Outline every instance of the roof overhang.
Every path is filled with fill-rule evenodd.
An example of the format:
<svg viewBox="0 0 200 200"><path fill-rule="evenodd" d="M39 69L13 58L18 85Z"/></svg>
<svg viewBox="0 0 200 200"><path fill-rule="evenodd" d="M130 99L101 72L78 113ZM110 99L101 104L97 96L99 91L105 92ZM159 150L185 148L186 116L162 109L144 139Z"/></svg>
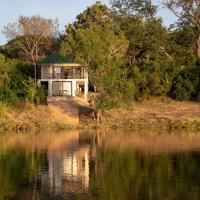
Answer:
<svg viewBox="0 0 200 200"><path fill-rule="evenodd" d="M85 65L78 63L51 63L47 64L38 64L41 66L47 66L62 67L87 67Z"/></svg>

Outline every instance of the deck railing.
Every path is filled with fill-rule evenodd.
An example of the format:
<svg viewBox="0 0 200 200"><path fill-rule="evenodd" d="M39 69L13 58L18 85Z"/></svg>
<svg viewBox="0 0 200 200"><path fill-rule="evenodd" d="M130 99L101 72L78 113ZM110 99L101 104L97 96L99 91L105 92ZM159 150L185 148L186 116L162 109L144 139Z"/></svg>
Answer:
<svg viewBox="0 0 200 200"><path fill-rule="evenodd" d="M84 74L78 74L70 75L62 73L60 74L55 74L45 73L41 73L41 75L38 75L38 79L83 79L87 78L87 74L86 73Z"/></svg>

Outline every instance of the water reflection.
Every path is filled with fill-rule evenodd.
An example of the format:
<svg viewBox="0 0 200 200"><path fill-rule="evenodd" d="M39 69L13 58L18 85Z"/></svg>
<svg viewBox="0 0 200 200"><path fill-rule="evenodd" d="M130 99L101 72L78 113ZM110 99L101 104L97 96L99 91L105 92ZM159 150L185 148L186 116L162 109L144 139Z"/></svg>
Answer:
<svg viewBox="0 0 200 200"><path fill-rule="evenodd" d="M5 134L1 135L0 144L0 200L9 199L84 199L117 199L121 200L130 199L178 199L182 200L187 199L200 199L200 134L145 134L121 133L106 131L81 132L73 131L74 132L60 133L17 134Z"/></svg>

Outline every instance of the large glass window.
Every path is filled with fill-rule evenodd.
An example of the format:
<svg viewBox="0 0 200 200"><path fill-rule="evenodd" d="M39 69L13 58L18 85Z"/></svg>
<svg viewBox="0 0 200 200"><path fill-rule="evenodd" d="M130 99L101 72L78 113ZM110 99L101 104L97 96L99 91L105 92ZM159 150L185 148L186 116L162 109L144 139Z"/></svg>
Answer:
<svg viewBox="0 0 200 200"><path fill-rule="evenodd" d="M54 67L54 74L55 78L61 78L61 67Z"/></svg>
<svg viewBox="0 0 200 200"><path fill-rule="evenodd" d="M70 81L64 81L58 82L60 81L54 81L52 87L54 97L55 96L61 96L70 95L71 97L72 93L72 82Z"/></svg>

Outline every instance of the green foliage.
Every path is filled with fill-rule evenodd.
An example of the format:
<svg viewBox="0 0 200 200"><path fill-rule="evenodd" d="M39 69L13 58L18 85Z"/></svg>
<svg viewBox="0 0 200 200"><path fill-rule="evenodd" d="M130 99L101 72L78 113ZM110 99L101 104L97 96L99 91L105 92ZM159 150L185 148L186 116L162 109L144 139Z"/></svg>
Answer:
<svg viewBox="0 0 200 200"><path fill-rule="evenodd" d="M99 90L99 94L97 96L96 103L98 108L103 109L110 109L117 106L123 105L127 105L134 100L135 96L135 87L134 83L132 79L128 79L128 74L127 70L118 65L117 63L113 62L114 63L109 63L109 66L106 71L107 72L105 75L96 77L95 81L95 85L97 85Z"/></svg>
<svg viewBox="0 0 200 200"><path fill-rule="evenodd" d="M156 6L152 4L151 0L111 0L111 2L115 12L122 15L127 15L127 14L132 16L136 16L142 18L148 19L154 17L157 11L157 7Z"/></svg>
<svg viewBox="0 0 200 200"><path fill-rule="evenodd" d="M128 43L123 32L117 26L113 25L112 20L108 18L108 8L107 8L99 3L95 3L91 8L89 8L77 17L77 21L71 27L74 31L69 32L63 42L61 51L65 54L71 53L75 56L77 61L84 63L89 67L89 75L90 79L94 84L95 89L97 94L96 103L96 107L102 109L106 108L110 108L124 102L129 101L129 99L133 99L134 89L134 85L130 86L130 81L128 80L128 76L127 69L123 70L121 66L123 66L123 59L128 47Z"/></svg>
<svg viewBox="0 0 200 200"><path fill-rule="evenodd" d="M152 4L150 0L113 0L111 3L111 9L99 2L97 2L78 15L75 22L66 26L66 35L62 35L55 45L63 55L72 54L75 58L77 62L80 62L89 67L89 78L95 90L95 105L97 109L111 108L121 105L127 105L129 102L144 96L169 96L178 100L200 100L199 89L200 91L199 67L195 67L196 58L194 37L197 33L197 29L188 22L179 23L168 29L164 27L161 18L156 17L157 11L157 7ZM10 59L14 59L19 58L18 51L13 51L16 42L24 38L16 38L16 40L12 40L5 45L0 50L0 90L0 100L13 103L22 100L38 104L44 101L44 92L33 82L33 67ZM22 55L20 59L27 60Z"/></svg>
<svg viewBox="0 0 200 200"><path fill-rule="evenodd" d="M195 65L196 58L195 57L195 50L194 52L195 46L195 42L193 38L193 34L194 28L189 26L189 27L184 25L182 28L182 26L178 27L173 31L169 33L170 49L171 54L172 54L175 59L175 61L179 66L183 65L186 66L190 66Z"/></svg>
<svg viewBox="0 0 200 200"><path fill-rule="evenodd" d="M1 54L0 55L0 87L4 87L9 83L10 79L10 74L12 71L14 67L15 62L11 61L12 60L7 60L6 57Z"/></svg>
<svg viewBox="0 0 200 200"><path fill-rule="evenodd" d="M0 115L4 113L7 109L7 105L3 102L0 101Z"/></svg>
<svg viewBox="0 0 200 200"><path fill-rule="evenodd" d="M18 50L20 49L17 49L15 44L15 40L10 40L12 41L7 41L9 42L4 45L5 46L0 47L0 54L2 54L7 58L15 60L13 59L19 59L20 57L20 53L22 53Z"/></svg>
<svg viewBox="0 0 200 200"><path fill-rule="evenodd" d="M129 75L130 79L132 79L135 85L135 98L138 99L139 97L148 96L166 96L169 92L171 88L172 84L172 80L175 73L175 68L172 62L164 62L164 60L161 64L159 59L156 63L155 60L152 64L148 64L140 66L129 67Z"/></svg>
<svg viewBox="0 0 200 200"><path fill-rule="evenodd" d="M178 73L174 76L172 86L170 93L170 95L174 98L178 100L198 100L199 102L200 92L200 71L199 67L193 67L191 68L185 67Z"/></svg>
<svg viewBox="0 0 200 200"><path fill-rule="evenodd" d="M29 78L28 80L24 80L23 83L23 87L24 85L23 89L25 100L28 102L35 103L37 104L44 103L45 99L45 95L43 89L37 85L33 79Z"/></svg>
<svg viewBox="0 0 200 200"><path fill-rule="evenodd" d="M96 97L96 107L103 109L125 104L131 100L150 95L153 96L164 96L168 95L178 100L198 100L199 96L199 82L198 73L194 70L185 71L181 69L190 69L195 63L195 54L194 49L195 41L193 40L194 28L187 24L180 24L174 29L166 29L162 24L162 20L155 17L156 11L156 7L149 1L140 1L121 0L117 1L111 1L112 9L110 9L98 2L81 13L77 16L77 20L72 24L68 25L67 30L67 35L63 40L61 46L61 54L71 54L75 55L77 61L81 62L89 66L89 76L91 81L94 85L97 93Z"/></svg>
<svg viewBox="0 0 200 200"><path fill-rule="evenodd" d="M109 16L111 15L111 11L106 5L102 5L99 0L99 2L97 2L93 5L90 7L89 7L84 11L77 16L77 21L73 23L74 31L75 31L79 29L86 29L92 26L93 25L100 25L110 23L110 19ZM69 31L71 30L69 29L66 30ZM67 32L69 33L71 32Z"/></svg>
<svg viewBox="0 0 200 200"><path fill-rule="evenodd" d="M4 56L0 54L0 78L1 76L0 83L0 102L12 105L17 105L20 101L24 101L39 104L39 103L43 103L45 99L44 93L41 88L38 87L31 77L34 73L33 72L33 67L30 65L25 64L21 63L18 61L13 61L9 59L6 59L5 56Z"/></svg>

